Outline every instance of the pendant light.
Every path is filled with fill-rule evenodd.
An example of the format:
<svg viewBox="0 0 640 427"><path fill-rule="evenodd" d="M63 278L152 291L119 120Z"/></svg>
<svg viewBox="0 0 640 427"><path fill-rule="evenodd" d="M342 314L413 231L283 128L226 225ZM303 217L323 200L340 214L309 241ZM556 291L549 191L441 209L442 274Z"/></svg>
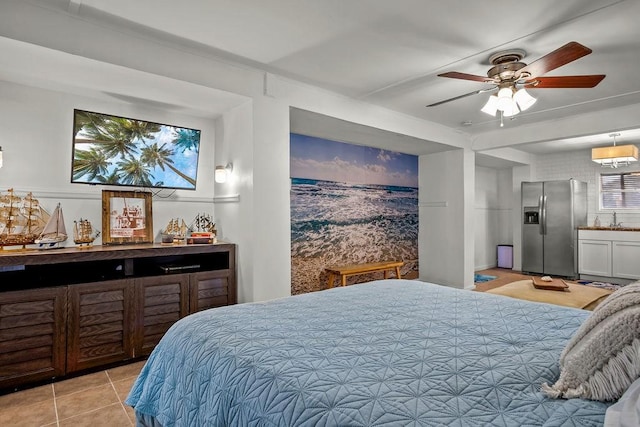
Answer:
<svg viewBox="0 0 640 427"><path fill-rule="evenodd" d="M608 135L613 138L613 146L607 147L598 147L592 149L592 161L598 163L603 167L616 168L620 166L628 166L630 163L638 160L638 147L633 144L617 146L615 137L620 136L620 133L613 133Z"/></svg>

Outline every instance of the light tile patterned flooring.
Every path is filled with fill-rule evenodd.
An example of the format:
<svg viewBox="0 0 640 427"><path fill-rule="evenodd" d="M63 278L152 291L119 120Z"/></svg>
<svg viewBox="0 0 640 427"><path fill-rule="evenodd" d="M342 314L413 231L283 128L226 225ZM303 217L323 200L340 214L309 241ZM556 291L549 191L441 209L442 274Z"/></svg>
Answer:
<svg viewBox="0 0 640 427"><path fill-rule="evenodd" d="M0 426L25 427L36 426L83 427L128 427L136 425L133 409L123 404L132 385L145 362L141 361L111 369L0 396Z"/></svg>

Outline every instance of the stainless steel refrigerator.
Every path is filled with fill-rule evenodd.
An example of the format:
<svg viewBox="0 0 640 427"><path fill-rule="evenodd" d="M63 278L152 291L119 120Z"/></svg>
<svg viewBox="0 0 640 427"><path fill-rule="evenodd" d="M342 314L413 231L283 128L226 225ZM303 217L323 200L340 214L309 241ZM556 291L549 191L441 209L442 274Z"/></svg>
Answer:
<svg viewBox="0 0 640 427"><path fill-rule="evenodd" d="M576 278L578 274L577 263L577 227L587 225L587 183L572 179L564 181L522 182L522 272L546 275Z"/></svg>

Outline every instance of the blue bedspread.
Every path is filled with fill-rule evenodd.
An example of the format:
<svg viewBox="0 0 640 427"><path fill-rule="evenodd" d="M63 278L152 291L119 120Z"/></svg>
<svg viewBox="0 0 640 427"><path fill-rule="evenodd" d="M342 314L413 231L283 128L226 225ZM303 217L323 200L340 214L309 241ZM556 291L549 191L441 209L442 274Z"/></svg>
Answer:
<svg viewBox="0 0 640 427"><path fill-rule="evenodd" d="M126 402L142 414L151 415L164 426L407 426L602 426L607 405L595 401L547 399L539 390L541 382L553 383L559 375L558 359L564 345L590 312L406 280L383 280L266 302L217 308L188 316L174 325L156 347L133 387Z"/></svg>

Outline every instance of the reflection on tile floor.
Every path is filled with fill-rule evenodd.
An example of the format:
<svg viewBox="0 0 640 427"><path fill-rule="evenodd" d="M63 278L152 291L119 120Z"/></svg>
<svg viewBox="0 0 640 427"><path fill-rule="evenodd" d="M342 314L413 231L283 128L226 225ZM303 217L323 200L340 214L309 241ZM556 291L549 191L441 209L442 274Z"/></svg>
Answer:
<svg viewBox="0 0 640 427"><path fill-rule="evenodd" d="M0 426L53 426L128 427L136 425L133 409L123 404L132 385L145 362L141 361L134 363L38 387L0 396Z"/></svg>

